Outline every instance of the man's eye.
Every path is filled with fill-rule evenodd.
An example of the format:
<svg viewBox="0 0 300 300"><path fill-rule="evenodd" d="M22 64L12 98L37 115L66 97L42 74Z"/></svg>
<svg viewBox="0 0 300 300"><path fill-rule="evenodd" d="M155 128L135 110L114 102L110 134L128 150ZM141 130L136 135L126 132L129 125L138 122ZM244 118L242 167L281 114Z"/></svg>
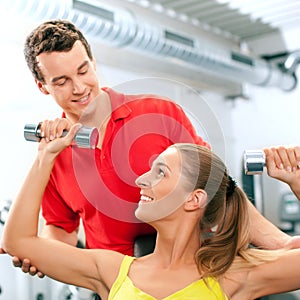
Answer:
<svg viewBox="0 0 300 300"><path fill-rule="evenodd" d="M56 85L59 86L63 86L65 84L66 80L62 80L64 81L60 81L56 82Z"/></svg>
<svg viewBox="0 0 300 300"><path fill-rule="evenodd" d="M83 69L85 70L82 70L78 73L81 75L83 75L87 73L88 71L88 69Z"/></svg>

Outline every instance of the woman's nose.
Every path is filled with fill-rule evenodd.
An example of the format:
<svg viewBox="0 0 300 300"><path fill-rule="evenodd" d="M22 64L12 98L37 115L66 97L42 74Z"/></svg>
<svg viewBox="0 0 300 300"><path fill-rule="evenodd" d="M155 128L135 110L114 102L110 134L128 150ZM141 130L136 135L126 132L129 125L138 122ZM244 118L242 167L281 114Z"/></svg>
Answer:
<svg viewBox="0 0 300 300"><path fill-rule="evenodd" d="M141 188L146 187L150 184L148 183L147 178L147 173L146 173L142 175L137 178L135 182L136 185Z"/></svg>

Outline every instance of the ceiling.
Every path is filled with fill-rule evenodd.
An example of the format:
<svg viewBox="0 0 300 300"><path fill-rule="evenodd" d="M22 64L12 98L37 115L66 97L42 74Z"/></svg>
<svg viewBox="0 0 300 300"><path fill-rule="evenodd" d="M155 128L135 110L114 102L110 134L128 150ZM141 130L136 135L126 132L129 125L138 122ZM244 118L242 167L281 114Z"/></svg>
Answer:
<svg viewBox="0 0 300 300"><path fill-rule="evenodd" d="M204 28L238 40L243 41L263 36L278 31L283 31L300 26L300 0L125 0L149 8L158 12Z"/></svg>
<svg viewBox="0 0 300 300"><path fill-rule="evenodd" d="M191 0L113 0L109 1L103 0L70 0L66 1L56 0L0 0L0 4L10 12L15 20L20 22L20 33L24 34L21 29L26 22L38 22L42 20L56 18L70 19L88 35L93 45L95 57L99 63L154 77L167 77L201 90L212 90L227 95L240 95L243 91L245 83L266 87L276 87L286 91L292 90L298 84L294 74L297 66L300 62L300 51L295 48L291 50L285 46L280 31L298 26L299 20L297 5L300 5L300 0L260 0L263 4L253 0L237 0L232 4L227 3L228 0ZM285 12L287 7L289 13L285 13L284 21L275 20L275 11ZM10 13L4 13L0 20L5 24L11 20ZM274 12L268 17L262 15L260 11ZM239 3L248 4L238 9ZM291 61L290 67L284 62ZM270 8L262 9L268 4ZM20 16L16 18L17 11ZM291 16L294 12L295 18Z"/></svg>

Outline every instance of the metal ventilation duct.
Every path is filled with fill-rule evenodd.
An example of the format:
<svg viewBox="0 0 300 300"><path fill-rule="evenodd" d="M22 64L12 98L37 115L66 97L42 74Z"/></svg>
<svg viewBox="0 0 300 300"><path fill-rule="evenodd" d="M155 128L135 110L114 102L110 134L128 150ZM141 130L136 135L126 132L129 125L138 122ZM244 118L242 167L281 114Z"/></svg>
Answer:
<svg viewBox="0 0 300 300"><path fill-rule="evenodd" d="M297 86L294 63L292 72L288 69L280 67L265 60L248 56L225 47L216 47L200 37L191 36L177 32L160 24L151 24L143 21L141 15L137 16L131 11L105 5L95 0L63 0L41 0L22 1L12 0L7 2L10 10L15 10L25 16L41 20L54 18L69 19L91 37L115 47L124 47L144 54L155 55L164 59L168 59L175 64L179 63L186 68L194 72L208 73L220 79L224 79L239 83L247 83L267 87L277 87L285 91L291 91Z"/></svg>

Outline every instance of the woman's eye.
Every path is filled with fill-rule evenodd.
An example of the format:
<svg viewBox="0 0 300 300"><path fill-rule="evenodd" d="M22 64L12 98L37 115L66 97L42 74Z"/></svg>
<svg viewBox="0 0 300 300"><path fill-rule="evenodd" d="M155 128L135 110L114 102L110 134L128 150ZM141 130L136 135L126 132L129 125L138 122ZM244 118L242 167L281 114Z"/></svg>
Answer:
<svg viewBox="0 0 300 300"><path fill-rule="evenodd" d="M164 170L160 168L158 173L160 174L158 175L162 177L166 175L165 174Z"/></svg>

